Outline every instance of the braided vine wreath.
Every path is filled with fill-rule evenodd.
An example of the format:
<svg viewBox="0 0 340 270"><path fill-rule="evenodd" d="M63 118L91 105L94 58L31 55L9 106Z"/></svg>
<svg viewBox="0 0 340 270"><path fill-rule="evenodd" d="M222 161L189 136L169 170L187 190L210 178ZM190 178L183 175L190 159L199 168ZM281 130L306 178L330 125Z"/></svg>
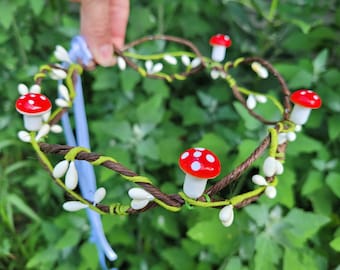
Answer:
<svg viewBox="0 0 340 270"><path fill-rule="evenodd" d="M170 83L175 80L183 80L195 73L205 70L209 72L212 78L224 80L230 87L234 96L247 110L250 115L269 127L267 135L256 149L238 166L227 175L220 178L217 182L206 189L205 185L208 178L216 177L220 172L220 164L216 155L205 148L190 148L179 155L179 164L186 174L183 191L173 194L165 194L153 184L151 180L130 170L113 158L94 153L85 148L65 145L47 144L48 133L62 133L62 128L58 123L62 115L71 108L76 95L75 86L76 75L82 73L84 67L71 61L67 52L63 47L57 45L54 54L57 60L65 63L43 65L34 77L34 84L29 88L23 84L19 84L18 89L21 95L16 102L16 108L23 116L25 129L18 132L19 139L30 144L44 167L50 174L53 179L73 200L63 203L63 208L68 211L77 211L87 207L100 214L119 215L136 214L158 206L174 212L180 211L183 206L211 207L220 208L219 218L224 226L230 226L234 220L233 208L241 208L255 201L263 194L271 198L276 197L276 187L279 175L283 173L286 147L289 142L296 139L296 134L307 121L311 109L321 107L321 100L317 94L310 90L301 89L291 94L283 78L270 63L261 58L253 57L241 58L223 63L225 50L220 43L213 50L212 58L206 57L188 40L172 36L158 35L141 38L128 44L121 50L115 49L118 66L122 72L129 66L145 77L164 80ZM98 188L94 194L93 201L89 201L77 193L78 175L74 160L84 160L95 166L103 166L118 173L125 179L137 185L128 191L131 201L130 205L115 203L105 204L101 203L106 193L105 188ZM271 95L255 92L239 86L229 71L241 65L249 66L260 77L264 79L270 75L275 77L281 89L283 101L281 102ZM240 177L251 165L265 153L268 149L262 168L262 174L253 175L251 179L256 188L230 198L221 198L218 193ZM170 43L176 43L190 50L168 52L149 55L141 55L134 52L133 47L143 43L157 40L163 40ZM269 121L254 111L256 103L263 103L268 101L272 102L280 113L281 119L277 121ZM47 78L62 81L58 86L58 96L55 100L55 109L51 110L52 104L48 98L42 94L43 82ZM53 165L46 154L63 155L64 159ZM228 36L218 35L211 40L222 39L222 43L232 44ZM164 71L171 65L171 74ZM291 102L295 104L291 109Z"/></svg>

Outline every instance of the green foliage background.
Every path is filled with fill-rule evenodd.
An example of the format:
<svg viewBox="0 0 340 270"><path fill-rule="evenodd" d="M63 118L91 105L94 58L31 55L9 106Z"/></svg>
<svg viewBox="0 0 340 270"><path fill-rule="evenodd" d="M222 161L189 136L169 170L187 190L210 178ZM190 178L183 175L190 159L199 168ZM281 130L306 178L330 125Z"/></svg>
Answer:
<svg viewBox="0 0 340 270"><path fill-rule="evenodd" d="M273 200L264 198L236 213L235 223L229 228L224 228L220 223L215 209L187 209L175 214L162 209L157 209L132 217L103 217L106 235L120 257L114 265L124 269L215 269L224 270L253 269L257 270L288 269L340 269L340 213L339 118L340 106L339 36L340 22L340 1L292 0L278 1L250 0L236 1L224 0L198 1L162 0L141 1L131 0L131 12L126 41L131 41L145 35L162 33L179 36L190 40L206 55L210 54L209 37L218 32L227 33L232 37L233 45L228 52L228 59L253 55L266 58L282 73L291 89L310 88L318 92L324 101L323 107L313 113L296 142L289 144L284 174L280 179L277 198ZM64 212L61 207L65 197L39 165L29 146L18 141L16 134L22 127L21 117L16 113L13 105L17 97L17 84L21 82L31 84L33 75L41 64L52 61L52 53L57 43L68 48L71 37L79 32L78 6L65 0L14 0L0 0L0 224L0 269L99 269L96 248L88 242L89 228L84 212L73 214ZM183 176L176 166L178 153L194 144L209 147L221 157L225 174L247 156L264 136L266 129L244 113L235 101L225 83L212 80L204 73L170 85L162 81L143 79L131 69L121 73L115 67L97 69L84 75L87 105L94 151L115 157L128 167L150 177L164 192L177 192L181 187ZM98 168L97 173L100 185L108 189L107 202L118 201L128 203L127 190L131 187L110 171ZM240 82L250 88L273 92L279 90L273 80L258 80L253 74L240 76ZM225 197L252 188L249 179L253 171L247 173L242 180L225 191ZM155 52L162 50L164 43L158 41L145 50ZM262 109L267 116L274 112L269 109Z"/></svg>

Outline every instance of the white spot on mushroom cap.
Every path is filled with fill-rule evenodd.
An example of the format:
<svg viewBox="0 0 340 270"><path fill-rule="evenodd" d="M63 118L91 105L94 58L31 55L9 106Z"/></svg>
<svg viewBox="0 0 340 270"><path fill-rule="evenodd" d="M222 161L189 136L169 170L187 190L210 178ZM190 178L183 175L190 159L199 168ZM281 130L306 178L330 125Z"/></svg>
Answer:
<svg viewBox="0 0 340 270"><path fill-rule="evenodd" d="M181 159L187 159L185 158L189 157L189 152L185 152L181 155Z"/></svg>
<svg viewBox="0 0 340 270"><path fill-rule="evenodd" d="M195 161L191 164L191 168L193 171L197 171L200 170L201 166L200 162L196 161Z"/></svg>
<svg viewBox="0 0 340 270"><path fill-rule="evenodd" d="M28 100L28 103L32 105L35 103L34 100Z"/></svg>
<svg viewBox="0 0 340 270"><path fill-rule="evenodd" d="M202 152L200 151L195 151L193 155L195 157L200 157L202 154Z"/></svg>
<svg viewBox="0 0 340 270"><path fill-rule="evenodd" d="M200 151L204 151L206 149L201 147L200 147L196 147L193 149Z"/></svg>
<svg viewBox="0 0 340 270"><path fill-rule="evenodd" d="M313 95L313 99L315 100L319 100L319 96L315 95Z"/></svg>
<svg viewBox="0 0 340 270"><path fill-rule="evenodd" d="M211 163L215 162L215 158L210 154L207 154L205 158L206 158L207 161Z"/></svg>

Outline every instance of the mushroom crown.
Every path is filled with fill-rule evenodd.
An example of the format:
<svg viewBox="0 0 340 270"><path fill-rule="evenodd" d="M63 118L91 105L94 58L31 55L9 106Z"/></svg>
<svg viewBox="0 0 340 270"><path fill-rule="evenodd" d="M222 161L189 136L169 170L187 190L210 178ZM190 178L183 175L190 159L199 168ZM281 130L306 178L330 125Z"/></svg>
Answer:
<svg viewBox="0 0 340 270"><path fill-rule="evenodd" d="M50 100L44 95L36 93L28 93L18 98L16 102L16 108L18 112L26 115L30 115L41 114L50 110L52 105L51 104Z"/></svg>
<svg viewBox="0 0 340 270"><path fill-rule="evenodd" d="M298 90L291 94L290 99L294 104L297 104L301 106L313 109L316 109L320 107L322 103L321 99L320 98L314 91L303 89L299 90Z"/></svg>
<svg viewBox="0 0 340 270"><path fill-rule="evenodd" d="M226 47L230 47L232 43L232 42L229 36L227 35L220 34L216 34L210 38L209 44L213 46L216 45L224 46Z"/></svg>
<svg viewBox="0 0 340 270"><path fill-rule="evenodd" d="M208 150L204 148L190 148L181 154L179 161L179 165L182 170L186 173L198 178L207 179L216 177L220 174L221 168L220 162L218 158L215 154Z"/></svg>

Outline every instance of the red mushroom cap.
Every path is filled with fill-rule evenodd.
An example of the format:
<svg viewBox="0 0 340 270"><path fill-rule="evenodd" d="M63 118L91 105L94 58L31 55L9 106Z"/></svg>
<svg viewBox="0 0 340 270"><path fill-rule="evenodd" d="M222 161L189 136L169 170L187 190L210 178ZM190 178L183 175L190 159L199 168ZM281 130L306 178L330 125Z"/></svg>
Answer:
<svg viewBox="0 0 340 270"><path fill-rule="evenodd" d="M317 109L321 106L322 102L320 98L314 91L303 89L299 90L298 90L291 94L290 99L294 104L297 104L304 107L312 109Z"/></svg>
<svg viewBox="0 0 340 270"><path fill-rule="evenodd" d="M42 114L50 110L52 106L52 105L49 99L44 95L36 93L28 93L18 98L16 102L16 108L19 113L27 115L31 115Z"/></svg>
<svg viewBox="0 0 340 270"><path fill-rule="evenodd" d="M216 34L210 38L209 44L213 46L216 45L224 46L228 48L229 47L232 45L232 42L229 36L227 35L220 34Z"/></svg>
<svg viewBox="0 0 340 270"><path fill-rule="evenodd" d="M184 172L189 174L198 178L207 179L214 178L220 174L221 168L220 162L218 158L215 154L208 150L204 148L190 148L181 154L179 161L179 166Z"/></svg>

